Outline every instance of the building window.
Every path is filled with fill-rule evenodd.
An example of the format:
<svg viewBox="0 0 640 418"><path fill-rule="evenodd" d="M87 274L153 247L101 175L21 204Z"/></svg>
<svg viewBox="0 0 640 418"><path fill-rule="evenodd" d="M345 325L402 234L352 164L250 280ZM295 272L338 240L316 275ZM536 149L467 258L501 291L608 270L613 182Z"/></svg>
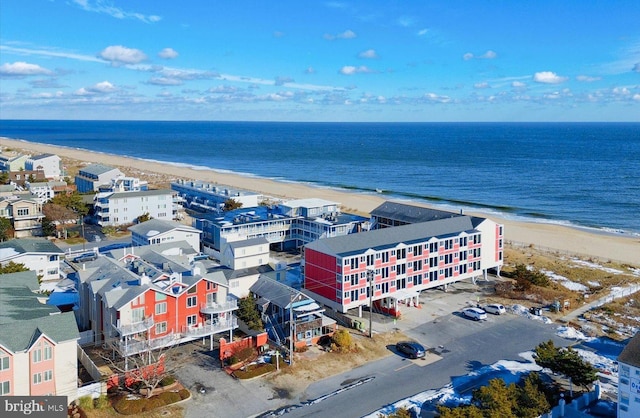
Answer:
<svg viewBox="0 0 640 418"><path fill-rule="evenodd" d="M167 322L165 321L166 322L161 322L156 324L155 329L155 334L158 335L163 334L167 332Z"/></svg>
<svg viewBox="0 0 640 418"><path fill-rule="evenodd" d="M0 396L10 394L10 381L2 381L0 385Z"/></svg>
<svg viewBox="0 0 640 418"><path fill-rule="evenodd" d="M156 315L163 314L165 314L167 311L167 304L166 302L162 302L155 305L155 311Z"/></svg>
<svg viewBox="0 0 640 418"><path fill-rule="evenodd" d="M197 315L189 315L191 316L187 316L187 326L195 326L197 323Z"/></svg>
<svg viewBox="0 0 640 418"><path fill-rule="evenodd" d="M34 385L39 384L42 382L42 375L41 373L37 373L33 375L33 383Z"/></svg>
<svg viewBox="0 0 640 418"><path fill-rule="evenodd" d="M167 295L163 293L159 292L155 292L155 301L162 301L167 299Z"/></svg>
<svg viewBox="0 0 640 418"><path fill-rule="evenodd" d="M51 381L53 379L53 375L52 370L48 370L44 372L44 381Z"/></svg>
<svg viewBox="0 0 640 418"><path fill-rule="evenodd" d="M193 294L197 293L197 286L193 286L187 290L188 295L189 294Z"/></svg>
<svg viewBox="0 0 640 418"><path fill-rule="evenodd" d="M0 371L8 370L10 367L10 357L4 353L2 352L0 352Z"/></svg>
<svg viewBox="0 0 640 418"><path fill-rule="evenodd" d="M52 359L52 347L49 345L45 345L44 348L44 360L48 360Z"/></svg>
<svg viewBox="0 0 640 418"><path fill-rule="evenodd" d="M193 307L197 306L197 296L189 296L191 297L187 297L187 307Z"/></svg>
<svg viewBox="0 0 640 418"><path fill-rule="evenodd" d="M37 363L42 361L42 352L40 348L38 347L37 349L33 351L32 358L34 363Z"/></svg>
<svg viewBox="0 0 640 418"><path fill-rule="evenodd" d="M29 215L29 209L27 208L19 208L17 211L17 215L20 216L25 216Z"/></svg>

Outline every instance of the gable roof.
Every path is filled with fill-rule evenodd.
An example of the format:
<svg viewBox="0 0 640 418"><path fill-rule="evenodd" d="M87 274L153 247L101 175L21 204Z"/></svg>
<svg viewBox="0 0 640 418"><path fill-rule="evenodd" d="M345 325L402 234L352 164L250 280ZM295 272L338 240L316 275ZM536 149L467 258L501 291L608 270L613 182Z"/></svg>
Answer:
<svg viewBox="0 0 640 418"><path fill-rule="evenodd" d="M56 157L60 158L58 156L54 154L46 153L47 154L42 154L35 156L33 156L29 159L36 161L34 160L39 160L48 158L52 157Z"/></svg>
<svg viewBox="0 0 640 418"><path fill-rule="evenodd" d="M0 261L20 255L28 253L62 254L65 252L52 242L44 238L18 238L16 239L11 239L0 243Z"/></svg>
<svg viewBox="0 0 640 418"><path fill-rule="evenodd" d="M640 332L636 332L636 333L627 344L623 350L618 357L618 361L632 366L640 369Z"/></svg>
<svg viewBox="0 0 640 418"><path fill-rule="evenodd" d="M57 343L77 339L79 335L77 326L73 312L60 313L58 309L50 305L42 304L38 301L38 295L31 290L38 287L37 278L35 271L22 272L0 275L0 327L2 331L0 335L0 344L15 352L27 350L42 334Z"/></svg>
<svg viewBox="0 0 640 418"><path fill-rule="evenodd" d="M231 249L236 250L234 249L245 248L265 244L269 244L269 241L264 237L257 237L249 239L230 242L228 244Z"/></svg>
<svg viewBox="0 0 640 418"><path fill-rule="evenodd" d="M473 218L465 215L451 218L441 219L432 221L362 232L348 235L322 239L309 243L305 247L325 254L344 257L350 255L359 254L368 249L380 250L393 247L400 243L408 245L419 242L423 242L433 237L443 238L449 236L454 236L462 232L473 232L475 227Z"/></svg>
<svg viewBox="0 0 640 418"><path fill-rule="evenodd" d="M186 225L180 223L175 221L155 219L151 219L133 226L129 227L129 231L138 235L150 237L177 229L196 233L201 233L201 231L196 228Z"/></svg>
<svg viewBox="0 0 640 418"><path fill-rule="evenodd" d="M285 284L264 276L260 276L256 282L250 287L250 291L262 299L267 300L277 306L284 308L288 308L292 301L295 300L294 304L303 300L312 300L311 298L299 291Z"/></svg>
<svg viewBox="0 0 640 418"><path fill-rule="evenodd" d="M372 211L371 212L371 216L393 219L408 223L418 223L454 217L463 216L463 215L452 212L411 205L403 203L391 201L386 201Z"/></svg>

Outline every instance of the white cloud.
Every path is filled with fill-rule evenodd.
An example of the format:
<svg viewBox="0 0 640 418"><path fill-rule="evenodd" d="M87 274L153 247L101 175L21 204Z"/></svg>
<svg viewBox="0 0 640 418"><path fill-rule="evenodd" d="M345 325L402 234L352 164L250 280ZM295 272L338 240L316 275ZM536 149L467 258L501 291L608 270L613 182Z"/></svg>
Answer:
<svg viewBox="0 0 640 418"><path fill-rule="evenodd" d="M136 19L146 23L154 23L160 21L162 17L155 15L147 15L135 12L128 12L114 6L107 1L103 0L73 0L71 1L86 11L98 13L106 14L118 19Z"/></svg>
<svg viewBox="0 0 640 418"><path fill-rule="evenodd" d="M96 57L92 56L78 54L66 52L59 52L50 50L42 49L39 50L22 48L17 48L9 46L4 45L0 45L0 49L5 51L20 54L29 55L34 55L50 57L54 57L71 59L81 61L95 62L104 63L105 61Z"/></svg>
<svg viewBox="0 0 640 418"><path fill-rule="evenodd" d="M119 45L110 46L101 51L99 56L115 65L124 64L137 64L147 59L147 56L141 51L137 49L129 48Z"/></svg>
<svg viewBox="0 0 640 418"><path fill-rule="evenodd" d="M146 83L155 85L170 86L181 85L184 83L180 80L175 78L163 77L153 77Z"/></svg>
<svg viewBox="0 0 640 418"><path fill-rule="evenodd" d="M515 88L519 88L519 89L527 87L526 86L526 84L522 82L518 81L513 81L511 84L512 87Z"/></svg>
<svg viewBox="0 0 640 418"><path fill-rule="evenodd" d="M305 71L306 74L312 74L316 72L314 68L310 66L311 67L308 67Z"/></svg>
<svg viewBox="0 0 640 418"><path fill-rule="evenodd" d="M358 56L360 58L374 59L378 58L378 56L375 50L373 49L369 49L359 53Z"/></svg>
<svg viewBox="0 0 640 418"><path fill-rule="evenodd" d="M403 27L410 27L414 25L415 21L415 19L411 17L407 16L404 16L397 19L398 26L399 25Z"/></svg>
<svg viewBox="0 0 640 418"><path fill-rule="evenodd" d="M634 94L632 98L634 99L632 100L639 101L640 103L640 94Z"/></svg>
<svg viewBox="0 0 640 418"><path fill-rule="evenodd" d="M83 87L75 91L73 95L80 96L90 96L100 94L104 94L112 92L118 90L113 84L108 81L104 81L95 84L95 85L88 87Z"/></svg>
<svg viewBox="0 0 640 418"><path fill-rule="evenodd" d="M558 76L556 73L548 71L539 72L535 73L533 79L535 82L547 84L559 84L564 82L569 79L566 77Z"/></svg>
<svg viewBox="0 0 640 418"><path fill-rule="evenodd" d="M463 56L463 60L467 61L473 59L474 57L475 56L471 53L465 53Z"/></svg>
<svg viewBox="0 0 640 418"><path fill-rule="evenodd" d="M177 57L178 56L178 52L171 48L163 48L157 55L161 58L168 59L172 59Z"/></svg>
<svg viewBox="0 0 640 418"><path fill-rule="evenodd" d="M339 33L335 35L330 34L326 34L325 33L324 38L328 40L343 39L352 39L357 37L356 33L350 30L346 30L345 32Z"/></svg>
<svg viewBox="0 0 640 418"><path fill-rule="evenodd" d="M418 36L423 36L425 35L430 31L426 28L419 30L417 33Z"/></svg>
<svg viewBox="0 0 640 418"><path fill-rule="evenodd" d="M584 82L592 82L596 81L601 80L601 77L596 77L584 75L579 75L575 78L579 81Z"/></svg>
<svg viewBox="0 0 640 418"><path fill-rule="evenodd" d="M35 75L47 75L52 74L52 71L35 64L31 64L26 62L19 61L19 62L10 63L6 63L0 66L0 75L9 76L18 76L16 77Z"/></svg>
<svg viewBox="0 0 640 418"><path fill-rule="evenodd" d="M339 72L344 75L351 75L359 73L370 73L374 72L374 71L365 66L358 66L360 67L352 66L343 66L340 70Z"/></svg>
<svg viewBox="0 0 640 418"><path fill-rule="evenodd" d="M475 89L485 89L490 87L488 83L486 82L483 82L479 83L475 83L474 86Z"/></svg>
<svg viewBox="0 0 640 418"><path fill-rule="evenodd" d="M478 58L489 59L493 59L497 57L497 53L491 50L488 50L482 55Z"/></svg>

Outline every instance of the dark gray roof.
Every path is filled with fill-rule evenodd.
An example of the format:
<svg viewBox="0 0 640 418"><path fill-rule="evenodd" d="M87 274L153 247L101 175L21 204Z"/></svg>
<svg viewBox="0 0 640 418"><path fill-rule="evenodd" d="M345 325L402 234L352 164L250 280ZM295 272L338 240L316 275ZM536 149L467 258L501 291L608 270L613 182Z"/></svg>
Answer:
<svg viewBox="0 0 640 418"><path fill-rule="evenodd" d="M48 158L53 156L57 156L58 155L47 153L46 154L42 154L35 156L33 156L29 159L34 160L38 160Z"/></svg>
<svg viewBox="0 0 640 418"><path fill-rule="evenodd" d="M179 223L180 222L166 220L154 219L149 220L141 223L128 228L130 231L142 236L152 236L157 234L149 234L155 232L160 233L164 233L176 229L184 229L189 230L200 233L201 231L197 229L190 226Z"/></svg>
<svg viewBox="0 0 640 418"><path fill-rule="evenodd" d="M72 340L79 338L78 330L73 312L61 313L53 306L39 303L37 295L31 290L38 287L37 277L34 271L23 272L0 275L0 330L0 343L14 352L18 352L26 350L33 344L40 335L45 335L56 343Z"/></svg>
<svg viewBox="0 0 640 418"><path fill-rule="evenodd" d="M44 238L18 238L16 239L11 239L0 243L0 250L0 254L6 253L8 254L8 251L12 250L19 254L34 253L61 254L65 252L52 242ZM5 258L0 255L0 258L0 259ZM7 251L1 251L3 248Z"/></svg>
<svg viewBox="0 0 640 418"><path fill-rule="evenodd" d="M264 276L260 276L256 282L250 287L250 291L260 298L268 301L282 308L287 308L293 299L295 301L305 300L310 298L299 291L285 284Z"/></svg>
<svg viewBox="0 0 640 418"><path fill-rule="evenodd" d="M306 245L305 248L311 249L335 256L347 256L361 253L369 248L377 250L394 247L401 242L408 245L419 242L423 242L433 237L443 238L456 235L462 232L474 232L474 224L470 216L459 216L451 218L442 219L426 222L376 230L317 240Z"/></svg>
<svg viewBox="0 0 640 418"><path fill-rule="evenodd" d="M233 249L250 247L252 246L264 244L269 244L269 241L264 237L255 237L257 238L245 239L247 240L234 241L227 244Z"/></svg>
<svg viewBox="0 0 640 418"><path fill-rule="evenodd" d="M627 344L623 350L618 357L618 361L632 366L640 369L640 332L636 332L636 333Z"/></svg>
<svg viewBox="0 0 640 418"><path fill-rule="evenodd" d="M100 164L91 164L79 170L80 174L85 173L92 174L98 176L109 172L114 170L118 170L119 172L119 169L112 167Z"/></svg>
<svg viewBox="0 0 640 418"><path fill-rule="evenodd" d="M273 268L268 265L261 265L263 266L240 269L232 269L225 267L220 267L213 271L220 271L224 273L225 277L229 280L236 279L244 277L263 273L273 271Z"/></svg>
<svg viewBox="0 0 640 418"><path fill-rule="evenodd" d="M386 201L371 212L371 216L394 219L400 221L408 223L419 223L448 218L461 216L463 215L457 213L406 204L404 203L390 201Z"/></svg>
<svg viewBox="0 0 640 418"><path fill-rule="evenodd" d="M153 190L138 191L124 192L116 192L109 195L109 198L124 198L145 196L168 195L172 195L174 192L168 189L157 189Z"/></svg>

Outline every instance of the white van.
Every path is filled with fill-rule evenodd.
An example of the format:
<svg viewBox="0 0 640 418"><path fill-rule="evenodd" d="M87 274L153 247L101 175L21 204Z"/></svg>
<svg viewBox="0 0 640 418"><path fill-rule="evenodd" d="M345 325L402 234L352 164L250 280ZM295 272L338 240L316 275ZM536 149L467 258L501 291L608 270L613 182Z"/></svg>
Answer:
<svg viewBox="0 0 640 418"><path fill-rule="evenodd" d="M490 313L496 315L501 315L506 313L506 310L504 306L500 304L489 304L484 307L484 310L488 313Z"/></svg>

